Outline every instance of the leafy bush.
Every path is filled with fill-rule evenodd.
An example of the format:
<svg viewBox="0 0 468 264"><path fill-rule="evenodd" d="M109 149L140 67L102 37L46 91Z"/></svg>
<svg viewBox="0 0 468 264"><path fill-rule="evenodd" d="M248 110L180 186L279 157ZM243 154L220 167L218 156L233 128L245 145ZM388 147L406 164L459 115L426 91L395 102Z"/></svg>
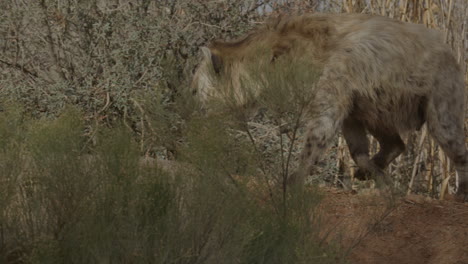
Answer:
<svg viewBox="0 0 468 264"><path fill-rule="evenodd" d="M282 195L283 190L258 175L259 159L252 150L252 145L245 139L233 137L225 127L224 118L193 119L187 129L187 144L183 152L184 163L170 171L161 169L159 163L141 164L139 156L138 146L125 126L100 131L102 140L88 155L83 149L87 139L81 134L83 123L81 111L70 107L56 119L27 120L15 107L0 114L0 131L12 131L2 134L0 158L1 199L0 254L2 262L19 263L237 263L264 263L305 262L319 259L319 263L336 263L337 253L333 248L320 244L318 219L313 210L321 197L314 189L298 188Z"/></svg>

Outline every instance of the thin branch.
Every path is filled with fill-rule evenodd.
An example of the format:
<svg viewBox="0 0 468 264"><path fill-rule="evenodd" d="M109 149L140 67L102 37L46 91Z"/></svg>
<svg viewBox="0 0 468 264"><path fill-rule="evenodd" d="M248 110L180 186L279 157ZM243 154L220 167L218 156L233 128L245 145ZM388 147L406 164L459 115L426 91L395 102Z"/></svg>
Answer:
<svg viewBox="0 0 468 264"><path fill-rule="evenodd" d="M265 177L263 177L268 188L269 195L271 200L274 202L275 198L273 194L273 190L272 187L269 182L268 179L267 173L265 168L263 162L260 162L260 166L259 168L262 172L264 176ZM263 156L261 152L258 150L256 142L248 127L248 124L247 119L244 120L245 124L245 131L247 134L250 141L253 146L255 153L261 157ZM280 214L277 209L276 206L273 206L277 214L280 215Z"/></svg>
<svg viewBox="0 0 468 264"><path fill-rule="evenodd" d="M0 58L0 63L2 63L8 66L16 69L19 70L28 75L35 78L38 78L38 74L27 69L22 65L17 63L12 63L5 61L1 59Z"/></svg>
<svg viewBox="0 0 468 264"><path fill-rule="evenodd" d="M44 22L46 26L47 30L47 34L46 37L50 52L55 64L59 69L59 73L61 77L63 80L67 80L67 79L63 70L60 64L56 49L53 38L53 34L51 25L50 25L48 16L47 12L48 10L45 0L42 0L40 4L41 8L43 9L44 17Z"/></svg>

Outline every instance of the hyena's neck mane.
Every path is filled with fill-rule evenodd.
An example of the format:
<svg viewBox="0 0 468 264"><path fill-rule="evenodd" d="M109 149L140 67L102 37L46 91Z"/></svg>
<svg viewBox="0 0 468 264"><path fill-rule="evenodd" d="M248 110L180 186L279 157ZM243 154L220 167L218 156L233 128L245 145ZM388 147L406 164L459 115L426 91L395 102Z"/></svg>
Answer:
<svg viewBox="0 0 468 264"><path fill-rule="evenodd" d="M314 51L307 51L313 56L320 60L325 60L328 53L334 46L332 37L335 31L334 24L329 15L320 15L311 14L299 16L281 16L269 19L255 30L248 34L234 41L215 41L208 46L214 54L221 57L225 60L238 60L256 53L257 49L262 48L271 51L274 57L281 56L295 50L307 48L306 46L314 47ZM300 52L304 53L304 49Z"/></svg>

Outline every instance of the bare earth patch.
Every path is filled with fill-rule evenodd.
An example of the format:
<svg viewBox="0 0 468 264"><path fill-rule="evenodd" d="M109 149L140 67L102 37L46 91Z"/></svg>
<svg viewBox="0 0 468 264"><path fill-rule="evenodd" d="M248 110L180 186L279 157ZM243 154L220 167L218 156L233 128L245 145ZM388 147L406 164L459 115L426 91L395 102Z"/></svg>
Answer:
<svg viewBox="0 0 468 264"><path fill-rule="evenodd" d="M327 189L325 198L321 207L324 229L330 231L329 238L338 240L344 248L353 248L348 258L351 263L367 264L365 263L398 264L408 263L415 264L468 264L468 204L463 204L451 201L441 201L414 195L397 199L392 203L390 198L375 194L354 194L333 189Z"/></svg>

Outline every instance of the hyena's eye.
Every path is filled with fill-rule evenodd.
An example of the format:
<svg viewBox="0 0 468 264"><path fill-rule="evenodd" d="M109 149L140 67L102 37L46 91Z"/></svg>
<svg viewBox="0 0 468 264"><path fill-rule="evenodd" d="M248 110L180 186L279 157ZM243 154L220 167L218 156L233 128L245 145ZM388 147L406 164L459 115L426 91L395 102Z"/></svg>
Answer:
<svg viewBox="0 0 468 264"><path fill-rule="evenodd" d="M270 63L273 63L277 60L278 56L279 55L273 54L272 59L271 57Z"/></svg>
<svg viewBox="0 0 468 264"><path fill-rule="evenodd" d="M199 66L198 62L192 69L191 71L192 75L195 74L195 73Z"/></svg>

